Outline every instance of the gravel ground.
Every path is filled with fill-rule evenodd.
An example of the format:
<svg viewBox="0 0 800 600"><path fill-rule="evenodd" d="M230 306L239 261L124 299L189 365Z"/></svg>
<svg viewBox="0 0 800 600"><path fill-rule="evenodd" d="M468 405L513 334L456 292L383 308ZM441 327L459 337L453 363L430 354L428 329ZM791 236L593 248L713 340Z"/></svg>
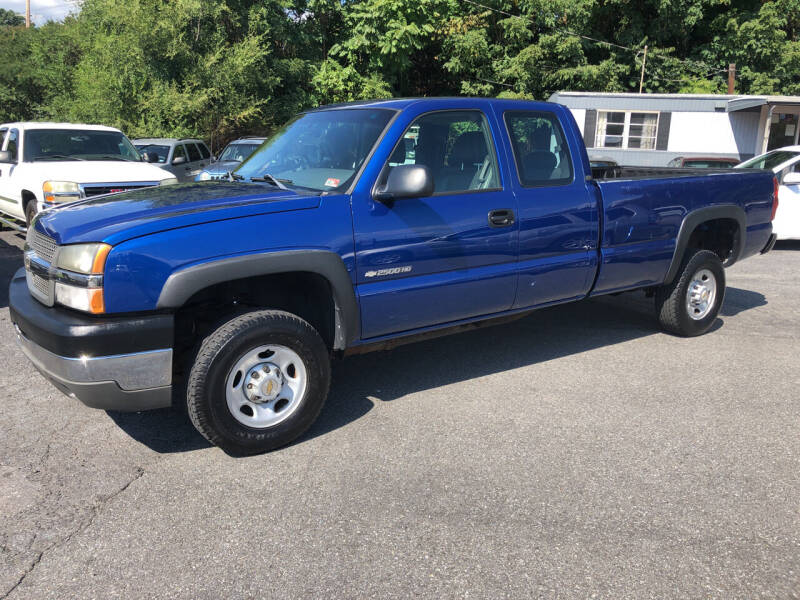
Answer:
<svg viewBox="0 0 800 600"><path fill-rule="evenodd" d="M766 598L800 598L800 307L800 244L787 244L729 269L726 302L714 331L698 339L681 339L658 332L649 299L632 294L546 309L513 323L336 362L331 397L315 427L294 445L267 455L237 459L207 445L179 410L120 415L91 410L57 393L17 351L7 309L7 281L21 262L19 234L0 233L0 341L5 359L0 381L5 397L0 419L0 598L270 598L309 597Z"/></svg>

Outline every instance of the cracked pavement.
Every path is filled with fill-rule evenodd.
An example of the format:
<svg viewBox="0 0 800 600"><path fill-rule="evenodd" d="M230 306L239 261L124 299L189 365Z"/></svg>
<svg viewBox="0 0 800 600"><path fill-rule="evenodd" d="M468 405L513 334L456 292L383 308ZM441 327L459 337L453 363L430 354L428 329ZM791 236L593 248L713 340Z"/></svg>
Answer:
<svg viewBox="0 0 800 600"><path fill-rule="evenodd" d="M718 328L702 338L680 339L657 332L649 301L638 293L547 309L513 323L348 359L335 365L332 394L316 426L296 444L268 455L235 459L206 444L179 410L123 415L92 410L64 397L41 378L16 349L7 309L7 282L21 261L22 236L4 230L0 236L0 329L5 367L0 374L4 396L0 420L0 599L52 598L521 597L553 598L800 597L800 306L800 244L783 244L768 255L750 259L728 270L728 292Z"/></svg>

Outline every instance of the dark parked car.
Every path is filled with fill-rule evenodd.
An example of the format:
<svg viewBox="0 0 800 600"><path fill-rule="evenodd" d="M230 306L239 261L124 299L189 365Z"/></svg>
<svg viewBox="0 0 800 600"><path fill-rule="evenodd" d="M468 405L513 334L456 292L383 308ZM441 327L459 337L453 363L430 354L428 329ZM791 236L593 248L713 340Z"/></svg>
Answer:
<svg viewBox="0 0 800 600"><path fill-rule="evenodd" d="M197 174L210 163L212 159L210 151L202 140L196 139L156 138L144 138L133 140L134 145L145 161L151 163L172 174L181 182L193 181Z"/></svg>
<svg viewBox="0 0 800 600"><path fill-rule="evenodd" d="M260 137L247 137L231 141L221 153L216 161L210 164L197 175L195 179L197 181L217 180L227 178L229 172L233 171L245 160L264 142L266 138Z"/></svg>

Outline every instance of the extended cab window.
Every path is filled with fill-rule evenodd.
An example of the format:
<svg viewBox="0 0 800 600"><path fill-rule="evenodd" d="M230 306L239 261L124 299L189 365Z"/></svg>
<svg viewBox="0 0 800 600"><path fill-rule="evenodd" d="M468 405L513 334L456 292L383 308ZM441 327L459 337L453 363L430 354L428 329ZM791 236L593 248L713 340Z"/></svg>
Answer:
<svg viewBox="0 0 800 600"><path fill-rule="evenodd" d="M569 184L573 178L573 169L568 146L559 122L555 115L547 112L531 111L505 112L505 120L512 147L520 183L526 187Z"/></svg>
<svg viewBox="0 0 800 600"><path fill-rule="evenodd" d="M210 152L204 143L198 143L197 145L200 151L201 155L203 159L207 159L211 157Z"/></svg>
<svg viewBox="0 0 800 600"><path fill-rule="evenodd" d="M389 167L407 164L427 165L432 172L435 185L435 193L451 193L478 190L499 189L497 161L486 120L481 111L442 111L419 116L407 129L388 161Z"/></svg>

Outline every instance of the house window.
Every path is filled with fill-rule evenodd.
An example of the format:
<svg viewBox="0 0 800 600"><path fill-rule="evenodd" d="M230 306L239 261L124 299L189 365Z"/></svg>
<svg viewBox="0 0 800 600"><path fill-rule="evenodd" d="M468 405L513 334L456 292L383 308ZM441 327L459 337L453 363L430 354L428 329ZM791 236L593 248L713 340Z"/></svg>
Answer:
<svg viewBox="0 0 800 600"><path fill-rule="evenodd" d="M654 150L656 146L656 140L659 117L659 112L598 111L595 147Z"/></svg>

